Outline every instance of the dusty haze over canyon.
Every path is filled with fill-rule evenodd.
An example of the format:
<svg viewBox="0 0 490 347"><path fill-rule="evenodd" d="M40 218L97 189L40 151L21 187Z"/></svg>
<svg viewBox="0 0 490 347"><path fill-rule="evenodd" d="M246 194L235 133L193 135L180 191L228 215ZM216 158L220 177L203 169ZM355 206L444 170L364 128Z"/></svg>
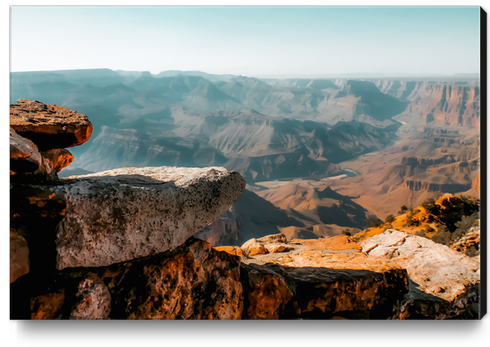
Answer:
<svg viewBox="0 0 490 347"><path fill-rule="evenodd" d="M479 318L480 253L481 89L479 76L463 76L392 78L297 78L279 79L174 71L158 73L97 69L11 73L10 116L11 232L11 317L18 319L472 319ZM42 237L34 232L39 224L48 232Z"/></svg>

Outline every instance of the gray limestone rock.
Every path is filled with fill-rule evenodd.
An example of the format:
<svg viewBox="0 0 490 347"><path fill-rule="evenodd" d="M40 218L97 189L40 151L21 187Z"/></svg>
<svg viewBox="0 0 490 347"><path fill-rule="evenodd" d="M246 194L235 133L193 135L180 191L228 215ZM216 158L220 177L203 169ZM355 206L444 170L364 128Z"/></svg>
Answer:
<svg viewBox="0 0 490 347"><path fill-rule="evenodd" d="M67 200L66 215L58 227L56 239L57 259L57 266L59 270L70 267L100 267L151 255L172 249L182 244L191 236L216 219L229 208L240 195L245 187L245 181L239 173L217 167L199 168L165 167L148 167L146 168L122 168L81 176L74 176L64 180L64 184L49 188L54 192L63 196Z"/></svg>

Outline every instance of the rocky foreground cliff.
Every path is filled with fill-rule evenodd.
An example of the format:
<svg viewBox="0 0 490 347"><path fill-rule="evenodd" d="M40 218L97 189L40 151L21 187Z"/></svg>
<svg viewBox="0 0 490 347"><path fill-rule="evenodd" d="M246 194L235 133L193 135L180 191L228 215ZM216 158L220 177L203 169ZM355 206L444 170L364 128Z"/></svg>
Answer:
<svg viewBox="0 0 490 347"><path fill-rule="evenodd" d="M10 108L10 297L11 319L347 319L412 319L479 318L479 294L480 272L479 255L465 253L464 246L450 248L426 238L391 229L359 241L345 235L315 240L289 240L281 234L250 240L240 247L213 247L193 235L214 221L234 203L246 187L242 175L219 167L197 168L159 167L123 168L63 179L58 178L57 173L72 162L73 156L66 148L83 144L91 135L92 125L86 116L61 107L28 100L20 100Z"/></svg>

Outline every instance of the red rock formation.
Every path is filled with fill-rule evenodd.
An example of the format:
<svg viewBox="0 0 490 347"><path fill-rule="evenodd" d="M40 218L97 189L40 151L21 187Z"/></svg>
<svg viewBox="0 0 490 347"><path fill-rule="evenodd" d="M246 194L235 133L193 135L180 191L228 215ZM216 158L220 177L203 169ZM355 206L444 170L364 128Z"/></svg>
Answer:
<svg viewBox="0 0 490 347"><path fill-rule="evenodd" d="M218 247L214 247L215 250L225 252L232 255L239 256L245 256L245 254L241 248L237 246L222 246Z"/></svg>
<svg viewBox="0 0 490 347"><path fill-rule="evenodd" d="M241 281L244 288L245 310L242 318L247 319L279 319L293 295L284 278L280 275L264 266L259 266L255 264L245 265L247 264L240 264L241 276Z"/></svg>
<svg viewBox="0 0 490 347"><path fill-rule="evenodd" d="M48 169L48 171L58 174L64 167L66 167L72 163L75 157L66 149L62 148L63 149L53 149L41 152L43 159L44 164Z"/></svg>
<svg viewBox="0 0 490 347"><path fill-rule="evenodd" d="M397 96L411 101L404 113L409 114L418 114L424 123L470 127L480 127L480 89L479 85L464 85L445 83L418 82L409 86L409 82L405 82L405 91L401 85ZM387 90L385 85L381 90Z"/></svg>
<svg viewBox="0 0 490 347"><path fill-rule="evenodd" d="M239 280L239 258L226 253L214 250L204 241L190 238L186 243L173 252L153 256L145 260L113 265L106 269L101 276L110 290L113 301L111 317L115 319L237 319L241 318L243 307L243 293L242 286Z"/></svg>
<svg viewBox="0 0 490 347"><path fill-rule="evenodd" d="M91 137L93 126L86 116L59 106L53 105L47 105L37 101L19 99L17 104L10 105L10 125L18 134L31 140L42 150L71 147L81 145Z"/></svg>
<svg viewBox="0 0 490 347"><path fill-rule="evenodd" d="M65 297L63 293L51 293L39 296L31 299L30 304L31 310L31 314L30 318L33 320L48 320L59 319L61 316Z"/></svg>
<svg viewBox="0 0 490 347"><path fill-rule="evenodd" d="M469 184L461 184L457 183L451 184L452 183L440 184L422 181L406 180L406 187L413 191L437 192L441 192L454 193L460 192L468 190L472 186Z"/></svg>

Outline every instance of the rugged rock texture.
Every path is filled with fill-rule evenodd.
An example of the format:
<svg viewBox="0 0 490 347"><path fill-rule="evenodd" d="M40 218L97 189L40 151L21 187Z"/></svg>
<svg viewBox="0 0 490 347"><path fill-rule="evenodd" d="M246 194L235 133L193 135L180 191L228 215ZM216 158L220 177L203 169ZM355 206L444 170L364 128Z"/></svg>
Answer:
<svg viewBox="0 0 490 347"><path fill-rule="evenodd" d="M215 250L225 252L232 255L239 256L245 256L245 254L241 248L237 246L220 246L214 248Z"/></svg>
<svg viewBox="0 0 490 347"><path fill-rule="evenodd" d="M28 245L24 237L14 230L10 230L10 283L14 282L20 277L28 273L30 268L29 263L29 250Z"/></svg>
<svg viewBox="0 0 490 347"><path fill-rule="evenodd" d="M241 276L241 281L244 287L245 296L244 299L246 309L243 314L243 319L279 319L293 295L284 278L280 275L264 266L260 266L255 264L245 265L247 264L240 264Z"/></svg>
<svg viewBox="0 0 490 347"><path fill-rule="evenodd" d="M78 320L83 319L108 319L111 308L111 296L107 287L101 279L94 273L90 273L78 284L78 290L76 294L77 301L71 311L69 318Z"/></svg>
<svg viewBox="0 0 490 347"><path fill-rule="evenodd" d="M239 259L226 253L213 250L208 243L191 237L186 243L173 251L157 255L138 261L114 265L110 267L103 273L102 278L108 284L113 300L111 318L116 319L238 319L242 317L243 303L243 290L240 282Z"/></svg>
<svg viewBox="0 0 490 347"><path fill-rule="evenodd" d="M460 192L468 190L471 186L471 184L457 184L459 183L451 184L440 184L420 181L406 180L406 187L413 191L437 192L441 192L454 193Z"/></svg>
<svg viewBox="0 0 490 347"><path fill-rule="evenodd" d="M65 294L56 292L57 293L51 293L32 298L30 304L31 314L30 318L33 320L47 320L60 319L62 314L62 310L65 298Z"/></svg>
<svg viewBox="0 0 490 347"><path fill-rule="evenodd" d="M451 84L422 83L406 98L412 101L407 108L407 114L419 114L423 123L433 123L475 127L479 127L480 123L480 89L479 85L467 85L469 86Z"/></svg>
<svg viewBox="0 0 490 347"><path fill-rule="evenodd" d="M47 105L37 101L19 99L17 104L10 104L10 125L18 134L31 140L42 150L70 147L81 145L89 139L91 135L93 127L87 116L78 113L56 105Z"/></svg>
<svg viewBox="0 0 490 347"><path fill-rule="evenodd" d="M21 100L20 105L12 105L11 120L35 128L35 132L26 128L23 133L30 141L11 131L11 161L29 163L11 176L10 222L11 226L11 319L317 319L349 319L478 318L479 277L479 255L469 258L463 252L475 256L476 229L467 230L477 216L479 202L447 195L428 204L419 214L431 211L421 223L431 223L429 216L443 222L451 230L442 232L458 237L457 252L427 239L395 231L388 232L372 237L366 234L361 245L346 235L314 240L288 240L286 235L278 234L250 240L241 247L220 247L214 250L208 242L193 238L193 234L215 220L232 205L245 187L244 179L237 173L216 167L204 169L178 168L126 168L59 180L56 174L72 160L71 154L51 141L59 141L65 147L68 139L83 141L79 129L89 133L84 116L55 106ZM358 111L371 110L365 92L378 101L384 99L368 84L348 83L337 97L358 97ZM25 173L35 175L38 180L29 180ZM416 213L411 211L411 222Z"/></svg>
<svg viewBox="0 0 490 347"><path fill-rule="evenodd" d="M430 310L421 311L428 312L432 311L432 315L425 318L451 318L469 312L477 316L478 312L473 312L472 304L477 302L478 296L470 293L477 291L480 280L480 264L479 257L471 258L448 247L434 242L426 238L407 234L396 230L387 230L385 233L371 237L361 243L362 249L368 256L380 260L385 259L406 269L417 290L421 291L425 297L437 298L423 304L434 307ZM406 307L414 306L414 311L417 305L412 296L407 296L404 303ZM402 313L398 318L408 318L411 312ZM442 307L442 313L437 309ZM412 300L410 304L405 303Z"/></svg>
<svg viewBox="0 0 490 347"><path fill-rule="evenodd" d="M279 315L279 318L332 318L337 315L346 318L378 318L392 314L392 308L408 289L408 274L405 270L386 261L381 261L368 257L360 252L360 247L345 236L331 237L331 250L325 242L322 248L317 248L312 245L305 245L298 242L314 242L318 240L295 240L288 243L289 252L259 255L242 258L243 263L255 270L254 276L264 276L263 284L250 287L256 297L262 290L265 300L277 299L276 306L268 305L268 312L272 315ZM292 294L291 299L286 291L277 292L266 288L269 282L277 283L277 291L282 287L283 278ZM245 267L246 272L250 273L251 269ZM273 242L272 237L269 242Z"/></svg>
<svg viewBox="0 0 490 347"><path fill-rule="evenodd" d="M261 254L275 253L279 252L283 252L293 249L287 245L287 239L285 235L281 234L271 235L258 239L252 239L244 243L241 247L246 256L251 256Z"/></svg>
<svg viewBox="0 0 490 347"><path fill-rule="evenodd" d="M63 149L53 149L42 152L41 155L42 155L44 164L49 172L58 173L65 167L66 167L72 163L75 157L66 149L62 148Z"/></svg>
<svg viewBox="0 0 490 347"><path fill-rule="evenodd" d="M393 230L389 230L382 234L371 237L358 244L350 237L343 235L317 240L294 240L286 244L292 249L286 253L262 254L242 258L244 273L252 273L258 278L263 277L261 284L253 286L244 281L245 294L263 295L265 302L275 302L275 306L264 304L270 315L293 318L313 318L416 319L479 318L478 304L480 275L479 255L472 258L425 238ZM291 298L279 291L283 278L293 294ZM275 291L266 288L271 282L275 283ZM250 315L257 314L250 305ZM257 299L249 298L251 303Z"/></svg>
<svg viewBox="0 0 490 347"><path fill-rule="evenodd" d="M73 177L61 185L51 188L53 192L64 197L67 203L66 215L58 229L56 239L58 269L83 266L88 267L106 266L111 264L166 251L178 246L195 233L216 219L232 205L245 187L245 182L239 174L218 167L201 169L161 167L162 168L131 168L117 169L89 175Z"/></svg>
<svg viewBox="0 0 490 347"><path fill-rule="evenodd" d="M468 256L472 257L476 255L480 254L480 225L478 220L476 225L472 227L459 238L451 247L453 250L464 253Z"/></svg>
<svg viewBox="0 0 490 347"><path fill-rule="evenodd" d="M40 154L36 145L31 141L19 135L10 127L10 175L14 175L20 172L22 173L29 172L31 173L44 171L41 154Z"/></svg>

